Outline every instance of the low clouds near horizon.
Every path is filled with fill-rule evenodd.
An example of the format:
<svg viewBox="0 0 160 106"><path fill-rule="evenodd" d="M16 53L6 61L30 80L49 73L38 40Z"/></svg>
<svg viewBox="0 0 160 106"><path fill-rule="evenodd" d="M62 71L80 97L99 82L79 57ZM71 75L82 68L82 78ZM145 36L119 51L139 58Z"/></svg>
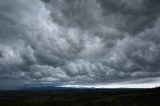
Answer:
<svg viewBox="0 0 160 106"><path fill-rule="evenodd" d="M0 84L1 82L0 89L15 88L27 84L48 83L58 85L86 85L93 84L91 85L121 83L125 82L129 84L141 84L149 82L151 84L155 82L159 83L160 73L160 1L156 0L99 0L0 0Z"/></svg>

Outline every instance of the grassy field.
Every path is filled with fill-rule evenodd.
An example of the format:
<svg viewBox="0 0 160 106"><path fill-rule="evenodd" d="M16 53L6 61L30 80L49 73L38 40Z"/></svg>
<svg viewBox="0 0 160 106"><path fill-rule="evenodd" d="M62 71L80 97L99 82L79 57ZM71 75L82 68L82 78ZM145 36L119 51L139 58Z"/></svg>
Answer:
<svg viewBox="0 0 160 106"><path fill-rule="evenodd" d="M64 89L44 90L29 90L11 91L0 91L0 106L160 106L160 91L159 87L154 89L106 89Z"/></svg>

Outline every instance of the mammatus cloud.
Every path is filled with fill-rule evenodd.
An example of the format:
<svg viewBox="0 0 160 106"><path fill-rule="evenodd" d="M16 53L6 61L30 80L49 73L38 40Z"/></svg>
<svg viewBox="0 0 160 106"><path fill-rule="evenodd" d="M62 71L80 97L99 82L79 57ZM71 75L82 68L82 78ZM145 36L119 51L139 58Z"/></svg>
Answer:
<svg viewBox="0 0 160 106"><path fill-rule="evenodd" d="M160 37L159 33L160 29L160 3L156 0L136 0L132 1L124 0L48 0L4 0L0 0L0 82L4 83L0 85L1 89L15 88L22 85L28 84L47 83L56 84L64 86L72 86L77 85L86 86L90 84L97 86L112 85L116 84L121 85L125 84L125 86L133 84L138 84L144 87L146 82L150 84L158 85L160 73ZM143 80L141 81L137 83L137 80Z"/></svg>

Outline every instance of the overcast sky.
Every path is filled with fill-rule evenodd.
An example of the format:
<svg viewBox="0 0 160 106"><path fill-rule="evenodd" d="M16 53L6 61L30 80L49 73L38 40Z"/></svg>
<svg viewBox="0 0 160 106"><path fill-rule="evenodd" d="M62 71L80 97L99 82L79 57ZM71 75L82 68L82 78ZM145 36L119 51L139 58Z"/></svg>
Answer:
<svg viewBox="0 0 160 106"><path fill-rule="evenodd" d="M160 84L160 0L0 0L0 89L16 89L22 86L48 85L53 85L67 87L112 87L152 87Z"/></svg>

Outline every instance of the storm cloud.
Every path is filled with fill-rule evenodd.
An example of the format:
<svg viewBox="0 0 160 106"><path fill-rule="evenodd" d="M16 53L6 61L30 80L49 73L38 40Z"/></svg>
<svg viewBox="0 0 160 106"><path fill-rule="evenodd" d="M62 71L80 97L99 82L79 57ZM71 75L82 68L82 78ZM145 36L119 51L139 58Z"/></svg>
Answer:
<svg viewBox="0 0 160 106"><path fill-rule="evenodd" d="M151 84L155 83L159 85L160 69L160 11L160 2L157 0L111 0L33 0L0 0L0 82L4 84L0 85L0 89L6 89L9 87L14 88L21 85L30 84L47 83L65 86L79 85L84 86L92 84L94 86L109 84L111 85L123 83L126 86L130 84L143 84L148 82Z"/></svg>

